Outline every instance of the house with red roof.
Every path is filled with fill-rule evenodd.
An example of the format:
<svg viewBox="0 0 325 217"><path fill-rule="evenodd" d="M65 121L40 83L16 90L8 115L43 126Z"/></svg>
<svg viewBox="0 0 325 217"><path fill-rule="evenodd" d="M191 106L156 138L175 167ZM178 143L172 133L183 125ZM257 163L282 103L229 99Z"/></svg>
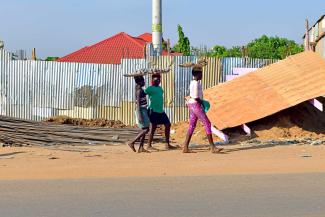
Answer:
<svg viewBox="0 0 325 217"><path fill-rule="evenodd" d="M149 33L145 33L137 37L131 36L123 32L121 32L111 37L97 43L93 45L82 48L72 53L58 59L57 61L62 62L74 62L87 63L110 64L120 64L122 59L138 59L145 58L146 54L146 49L148 44L152 43L152 35ZM180 56L180 53L168 53L165 49L162 55L167 55Z"/></svg>

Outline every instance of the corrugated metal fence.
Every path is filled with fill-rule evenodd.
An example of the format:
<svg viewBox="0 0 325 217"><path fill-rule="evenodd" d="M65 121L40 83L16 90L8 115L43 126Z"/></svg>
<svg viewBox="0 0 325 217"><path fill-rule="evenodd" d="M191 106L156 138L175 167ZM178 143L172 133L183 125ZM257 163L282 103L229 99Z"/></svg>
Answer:
<svg viewBox="0 0 325 217"><path fill-rule="evenodd" d="M185 62L196 62L197 58L193 56L189 57L151 57L147 59L124 59L120 65L51 62L41 61L25 61L11 60L10 53L0 49L0 115L8 116L38 121L53 116L64 115L76 118L83 118L87 119L100 118L114 120L118 120L130 125L134 125L134 111L135 107L134 98L134 79L125 78L123 74L131 73L138 69L148 67L149 63L161 68L167 68L173 63L170 73L163 75L162 80L162 86L165 91L165 110L173 123L187 120L188 112L183 100L188 93L188 89L192 75L190 68L182 68L178 65ZM204 68L204 76L203 85L204 89L214 86L221 82L225 81L225 76L231 74L234 67L243 67L258 68L276 62L272 60L260 60L245 58L208 58L208 66Z"/></svg>

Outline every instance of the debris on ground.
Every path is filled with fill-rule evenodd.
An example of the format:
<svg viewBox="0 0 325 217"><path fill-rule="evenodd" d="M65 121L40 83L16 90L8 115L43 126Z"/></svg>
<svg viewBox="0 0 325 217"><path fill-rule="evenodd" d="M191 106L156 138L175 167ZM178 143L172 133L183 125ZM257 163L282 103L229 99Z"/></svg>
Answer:
<svg viewBox="0 0 325 217"><path fill-rule="evenodd" d="M67 125L61 125L50 123L45 123L18 119L0 116L0 143L2 143L6 146L26 146L30 145L43 146L68 145L79 146L87 145L122 144L136 137L139 132L139 129L129 128L124 127L120 128L90 127Z"/></svg>
<svg viewBox="0 0 325 217"><path fill-rule="evenodd" d="M0 159L13 159L15 157L13 156L0 156Z"/></svg>
<svg viewBox="0 0 325 217"><path fill-rule="evenodd" d="M312 156L313 155L304 154L306 155L302 155L299 157L306 158L311 158Z"/></svg>
<svg viewBox="0 0 325 217"><path fill-rule="evenodd" d="M265 140L251 139L253 140L244 141L240 143L243 146L252 146L256 145L261 146L269 146L269 147L273 146L292 145L309 145L313 146L320 145L325 145L325 137L322 139L309 138L289 139L281 139Z"/></svg>
<svg viewBox="0 0 325 217"><path fill-rule="evenodd" d="M71 118L67 116L55 116L42 121L46 123L63 124L78 126L98 127L111 128L130 128L130 126L127 126L120 121L109 120L103 119L87 119L75 118Z"/></svg>

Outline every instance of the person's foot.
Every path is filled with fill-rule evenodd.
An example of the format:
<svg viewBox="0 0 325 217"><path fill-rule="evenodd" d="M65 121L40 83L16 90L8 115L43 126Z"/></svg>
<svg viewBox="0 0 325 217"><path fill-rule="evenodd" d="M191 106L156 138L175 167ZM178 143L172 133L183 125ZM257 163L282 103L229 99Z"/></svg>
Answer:
<svg viewBox="0 0 325 217"><path fill-rule="evenodd" d="M184 148L182 152L185 153L195 153L195 152L187 148Z"/></svg>
<svg viewBox="0 0 325 217"><path fill-rule="evenodd" d="M211 152L214 153L220 153L223 149L224 148L219 148L214 146L214 147L211 148Z"/></svg>
<svg viewBox="0 0 325 217"><path fill-rule="evenodd" d="M143 147L140 147L138 151L138 153L151 153Z"/></svg>
<svg viewBox="0 0 325 217"><path fill-rule="evenodd" d="M147 150L154 151L158 151L160 150L151 146L147 146Z"/></svg>
<svg viewBox="0 0 325 217"><path fill-rule="evenodd" d="M128 146L134 151L132 152L136 152L136 150L134 146L134 143L128 143Z"/></svg>
<svg viewBox="0 0 325 217"><path fill-rule="evenodd" d="M179 146L173 146L168 144L167 146L166 144L166 149L169 150L174 150L179 148Z"/></svg>

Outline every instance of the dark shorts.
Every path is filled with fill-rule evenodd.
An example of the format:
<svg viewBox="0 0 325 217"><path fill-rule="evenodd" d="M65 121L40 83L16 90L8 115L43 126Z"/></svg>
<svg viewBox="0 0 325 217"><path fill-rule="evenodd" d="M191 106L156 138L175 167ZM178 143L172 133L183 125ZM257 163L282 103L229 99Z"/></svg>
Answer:
<svg viewBox="0 0 325 217"><path fill-rule="evenodd" d="M157 125L161 125L170 124L170 121L166 113L165 112L161 113L153 112L150 108L149 113L149 118L151 123Z"/></svg>

